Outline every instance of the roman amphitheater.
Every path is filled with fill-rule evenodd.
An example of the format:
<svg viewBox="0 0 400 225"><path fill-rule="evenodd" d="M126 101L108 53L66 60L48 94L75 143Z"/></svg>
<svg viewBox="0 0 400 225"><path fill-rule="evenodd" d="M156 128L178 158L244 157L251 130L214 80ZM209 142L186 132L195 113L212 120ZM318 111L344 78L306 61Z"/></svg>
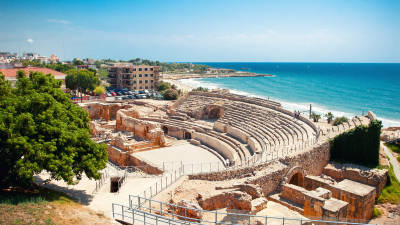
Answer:
<svg viewBox="0 0 400 225"><path fill-rule="evenodd" d="M82 195L89 206L109 212L112 217L126 224L314 224L340 224L342 220L365 223L371 218L375 201L386 182L386 170L369 169L353 165L342 165L329 162L329 139L345 131L360 125L367 124L376 117L371 112L366 116L358 116L339 126L311 122L306 114L295 118L293 112L284 109L279 102L233 94L226 90L215 90L210 92L189 92L175 102L144 100L80 103L90 114L93 139L108 144L109 162L108 168L104 170L102 180L92 183L92 190ZM77 185L71 193L82 193Z"/></svg>

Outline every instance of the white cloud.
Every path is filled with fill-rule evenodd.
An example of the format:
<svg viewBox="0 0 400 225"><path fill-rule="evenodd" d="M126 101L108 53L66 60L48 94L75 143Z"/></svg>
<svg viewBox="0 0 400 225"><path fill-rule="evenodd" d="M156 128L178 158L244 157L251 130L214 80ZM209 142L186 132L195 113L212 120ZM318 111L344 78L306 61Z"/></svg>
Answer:
<svg viewBox="0 0 400 225"><path fill-rule="evenodd" d="M47 19L47 22L51 23L66 24L64 25L69 24L70 24L70 21L66 20L52 19Z"/></svg>
<svg viewBox="0 0 400 225"><path fill-rule="evenodd" d="M28 38L26 41L30 44L33 44L34 40L32 38Z"/></svg>

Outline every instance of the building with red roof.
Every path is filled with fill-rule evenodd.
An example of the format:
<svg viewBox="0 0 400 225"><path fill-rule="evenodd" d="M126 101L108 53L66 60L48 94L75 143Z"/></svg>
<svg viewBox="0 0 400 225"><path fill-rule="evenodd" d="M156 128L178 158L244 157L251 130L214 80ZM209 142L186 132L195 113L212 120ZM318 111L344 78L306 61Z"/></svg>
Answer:
<svg viewBox="0 0 400 225"><path fill-rule="evenodd" d="M40 72L44 74L52 74L56 80L62 80L62 81L64 85L65 81L66 74L48 68L38 67L22 67L18 68L0 68L0 73L1 73L5 76L6 80L8 80L12 82L15 82L17 79L17 73L20 69L21 70L25 71L26 75L29 75L30 72Z"/></svg>

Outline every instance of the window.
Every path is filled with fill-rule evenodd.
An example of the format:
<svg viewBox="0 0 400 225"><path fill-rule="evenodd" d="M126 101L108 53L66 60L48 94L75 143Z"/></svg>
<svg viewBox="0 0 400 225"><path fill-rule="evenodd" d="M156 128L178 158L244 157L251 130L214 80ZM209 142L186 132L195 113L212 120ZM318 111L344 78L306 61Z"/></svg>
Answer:
<svg viewBox="0 0 400 225"><path fill-rule="evenodd" d="M142 80L139 80L140 85L142 82Z"/></svg>
<svg viewBox="0 0 400 225"><path fill-rule="evenodd" d="M135 73L134 78L136 78L136 74Z"/></svg>
<svg viewBox="0 0 400 225"><path fill-rule="evenodd" d="M153 68L150 68L150 71L153 71Z"/></svg>
<svg viewBox="0 0 400 225"><path fill-rule="evenodd" d="M145 68L145 71L149 70L147 69L149 68Z"/></svg>
<svg viewBox="0 0 400 225"><path fill-rule="evenodd" d="M134 84L138 83L135 81L137 80L133 81Z"/></svg>
<svg viewBox="0 0 400 225"><path fill-rule="evenodd" d="M155 80L151 80L151 83L155 82L153 81Z"/></svg>
<svg viewBox="0 0 400 225"><path fill-rule="evenodd" d="M148 89L148 86L146 86L145 89Z"/></svg>
<svg viewBox="0 0 400 225"><path fill-rule="evenodd" d="M145 77L148 77L148 74L145 74Z"/></svg>
<svg viewBox="0 0 400 225"><path fill-rule="evenodd" d="M139 74L139 77L142 77L142 74Z"/></svg>
<svg viewBox="0 0 400 225"><path fill-rule="evenodd" d="M136 71L136 68L133 68L133 71Z"/></svg>
<svg viewBox="0 0 400 225"><path fill-rule="evenodd" d="M151 77L154 77L154 74L151 74Z"/></svg>
<svg viewBox="0 0 400 225"><path fill-rule="evenodd" d="M142 68L139 68L139 71L142 71Z"/></svg>
<svg viewBox="0 0 400 225"><path fill-rule="evenodd" d="M145 83L148 83L148 80L145 80Z"/></svg>

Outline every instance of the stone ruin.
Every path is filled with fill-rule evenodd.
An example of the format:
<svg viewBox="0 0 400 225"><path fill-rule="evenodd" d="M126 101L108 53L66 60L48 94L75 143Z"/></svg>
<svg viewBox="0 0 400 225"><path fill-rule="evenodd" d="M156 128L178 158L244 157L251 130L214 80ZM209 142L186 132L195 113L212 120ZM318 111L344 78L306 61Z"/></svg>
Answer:
<svg viewBox="0 0 400 225"><path fill-rule="evenodd" d="M147 173L160 174L162 170L145 161L132 156L134 152L151 150L169 145L168 138L185 139L213 154L229 169L222 171L190 175L188 181L229 181L229 185L215 187L211 193L196 193L196 198L188 199L171 198L169 200L179 205L208 210L215 210L223 208L241 210L247 213L256 214L264 209L268 201L275 201L310 218L342 219L370 219L375 200L386 182L386 172L379 170L369 170L329 164L329 138L357 126L368 124L375 116L371 113L367 116L355 117L341 125L321 128L302 115L295 119L293 112L283 109L280 103L264 99L242 96L219 90L210 92L190 92L168 107L158 107L139 103L132 104L114 103L86 103L81 105L89 112L92 122L91 126L94 137L109 141L108 151L110 160L122 166L145 166ZM194 211L189 213L193 219L200 216Z"/></svg>

